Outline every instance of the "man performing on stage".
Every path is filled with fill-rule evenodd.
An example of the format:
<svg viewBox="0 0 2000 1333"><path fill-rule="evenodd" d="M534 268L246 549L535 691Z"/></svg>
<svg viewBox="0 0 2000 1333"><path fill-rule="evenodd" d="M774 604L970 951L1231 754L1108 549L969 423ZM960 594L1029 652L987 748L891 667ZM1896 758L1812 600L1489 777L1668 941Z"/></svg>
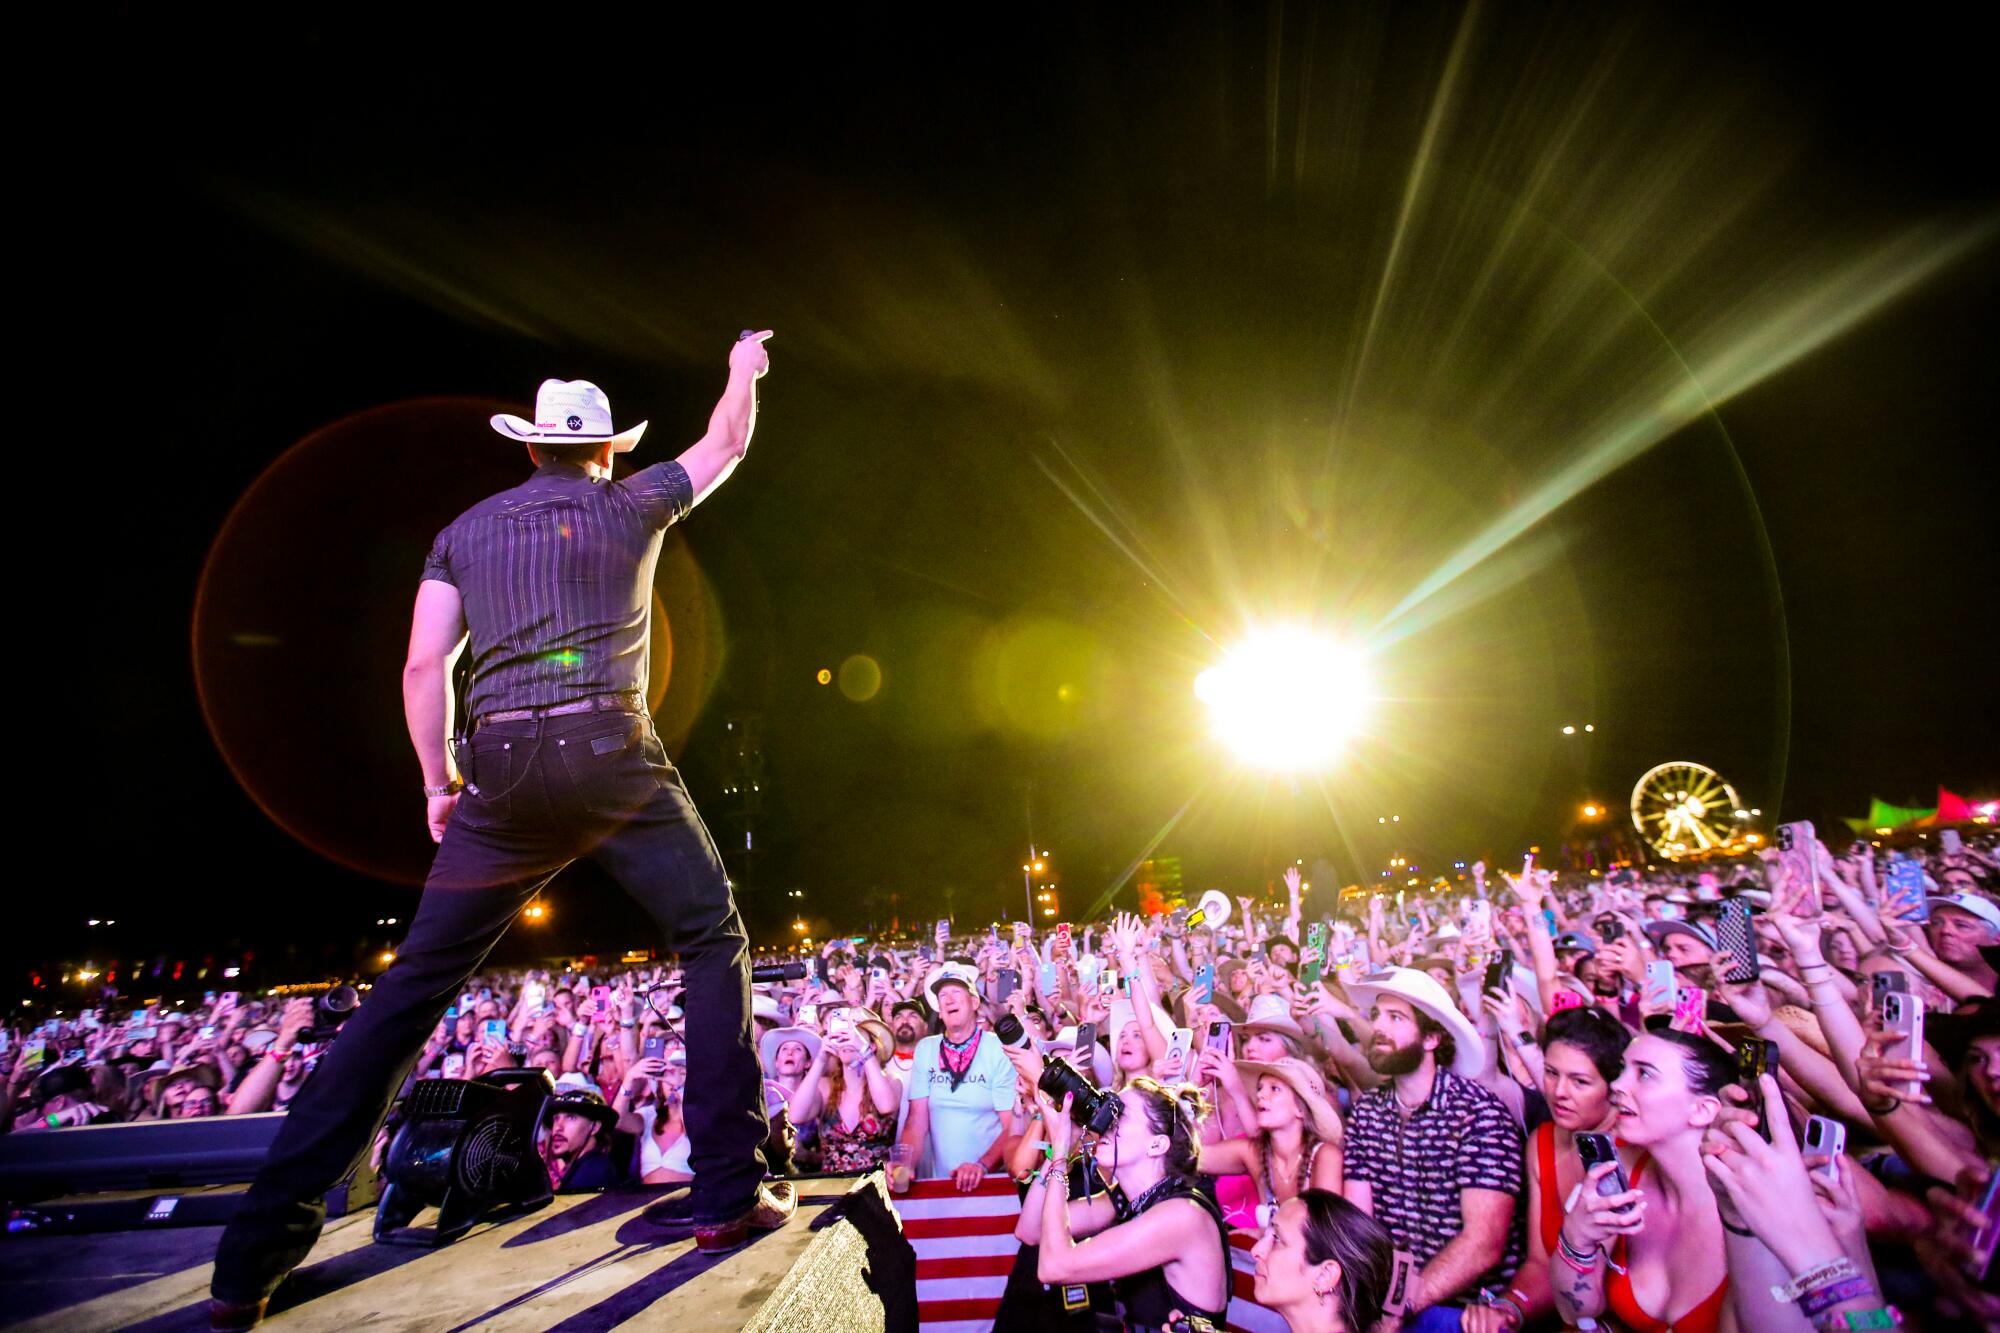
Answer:
<svg viewBox="0 0 2000 1333"><path fill-rule="evenodd" d="M430 833L440 844L406 941L292 1105L267 1161L220 1241L211 1291L214 1327L246 1329L261 1319L267 1297L312 1248L324 1223L323 1195L356 1166L428 1033L525 904L569 861L591 857L653 914L684 967L692 1214L698 1248L720 1254L790 1220L795 1203L789 1183L763 1184L766 1123L759 1066L751 1037L748 945L718 853L654 730L645 701L652 582L663 533L732 473L752 438L757 380L768 371L767 332L746 333L729 354L729 380L704 436L676 459L612 480L613 457L634 447L646 424L616 433L605 394L587 381L544 381L533 422L496 415L493 429L526 446L537 469L528 482L478 503L439 534L421 575L403 684L406 720L422 769ZM463 639L470 670L455 782L447 765L447 660Z"/></svg>

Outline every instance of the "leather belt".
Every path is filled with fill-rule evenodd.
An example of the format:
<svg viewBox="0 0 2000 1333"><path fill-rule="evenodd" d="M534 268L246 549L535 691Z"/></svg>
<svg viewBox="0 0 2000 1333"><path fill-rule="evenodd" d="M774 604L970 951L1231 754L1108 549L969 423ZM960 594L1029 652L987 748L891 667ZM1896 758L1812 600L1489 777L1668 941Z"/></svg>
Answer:
<svg viewBox="0 0 2000 1333"><path fill-rule="evenodd" d="M473 731L492 723L543 719L556 716L600 712L643 713L644 705L641 695L635 691L616 694L594 695L571 703L491 712L480 716L475 721Z"/></svg>

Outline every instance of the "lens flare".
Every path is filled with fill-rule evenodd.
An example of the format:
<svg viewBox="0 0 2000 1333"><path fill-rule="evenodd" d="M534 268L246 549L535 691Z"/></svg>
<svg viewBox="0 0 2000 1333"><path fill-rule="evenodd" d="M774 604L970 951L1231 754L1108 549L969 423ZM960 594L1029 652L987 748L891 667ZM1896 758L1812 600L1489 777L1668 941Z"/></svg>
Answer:
<svg viewBox="0 0 2000 1333"><path fill-rule="evenodd" d="M1302 629L1280 629L1257 633L1228 651L1223 662L1200 673L1194 683L1195 695L1207 706L1213 734L1248 765L1271 770L1296 771L1322 767L1337 756L1363 720L1370 692L1362 655L1333 638Z"/></svg>

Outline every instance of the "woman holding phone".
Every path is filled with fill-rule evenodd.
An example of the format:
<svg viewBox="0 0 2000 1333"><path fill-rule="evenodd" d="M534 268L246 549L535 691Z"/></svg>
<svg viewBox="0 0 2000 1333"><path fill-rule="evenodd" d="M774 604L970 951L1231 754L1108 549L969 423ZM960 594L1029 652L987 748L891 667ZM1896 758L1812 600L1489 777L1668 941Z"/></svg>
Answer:
<svg viewBox="0 0 2000 1333"><path fill-rule="evenodd" d="M685 1050L677 1048L664 1057L645 1057L636 1062L622 1083L611 1107L618 1114L617 1130L634 1136L638 1145L637 1171L643 1184L685 1183L692 1180L690 1148L683 1111L683 1095L686 1079Z"/></svg>
<svg viewBox="0 0 2000 1333"><path fill-rule="evenodd" d="M887 1028L867 1012L840 1009L829 1018L820 1057L790 1096L789 1115L795 1125L816 1124L822 1172L866 1171L886 1163L894 1143L900 1092L884 1069L894 1050L894 1039Z"/></svg>
<svg viewBox="0 0 2000 1333"><path fill-rule="evenodd" d="M1463 1321L1464 1333L1493 1333L1520 1328L1553 1312L1551 1265L1565 1217L1565 1202L1576 1192L1586 1173L1575 1143L1579 1133L1612 1134L1617 1122L1610 1089L1623 1070L1630 1031L1597 1008L1571 1008L1551 1017L1542 1037L1542 1089L1552 1117L1529 1137L1525 1151L1528 1253L1510 1288L1495 1295L1490 1304L1467 1307Z"/></svg>
<svg viewBox="0 0 2000 1333"><path fill-rule="evenodd" d="M1238 1116L1253 1129L1247 1137L1205 1143L1201 1160L1202 1173L1213 1176L1247 1176L1257 1190L1251 1216L1244 1217L1240 1204L1231 1210L1230 1225L1246 1230L1260 1229L1265 1219L1256 1214L1315 1188L1339 1193L1344 1176L1343 1125L1321 1074L1309 1062L1288 1058L1269 1063L1226 1061L1213 1051L1204 1051L1196 1075L1219 1086L1238 1106Z"/></svg>
<svg viewBox="0 0 2000 1333"><path fill-rule="evenodd" d="M1670 1029L1637 1036L1625 1051L1625 1066L1612 1088L1617 1133L1626 1144L1641 1150L1621 1191L1614 1176L1624 1170L1618 1161L1592 1166L1571 1196L1548 1267L1556 1311L1566 1323L1607 1314L1629 1333L1717 1333L1728 1293L1723 1226L1701 1151L1701 1142L1722 1109L1721 1090L1738 1076L1732 1056L1707 1039Z"/></svg>

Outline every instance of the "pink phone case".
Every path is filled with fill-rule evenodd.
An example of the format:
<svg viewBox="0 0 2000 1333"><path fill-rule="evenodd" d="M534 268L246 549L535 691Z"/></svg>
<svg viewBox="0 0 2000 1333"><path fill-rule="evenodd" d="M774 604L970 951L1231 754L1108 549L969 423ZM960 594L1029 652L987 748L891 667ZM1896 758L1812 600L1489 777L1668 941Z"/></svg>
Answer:
<svg viewBox="0 0 2000 1333"><path fill-rule="evenodd" d="M1704 1035L1706 1031L1705 1020L1707 997L1705 989L1698 987L1682 987L1677 991L1674 1011L1670 1026L1675 1030L1695 1035Z"/></svg>

